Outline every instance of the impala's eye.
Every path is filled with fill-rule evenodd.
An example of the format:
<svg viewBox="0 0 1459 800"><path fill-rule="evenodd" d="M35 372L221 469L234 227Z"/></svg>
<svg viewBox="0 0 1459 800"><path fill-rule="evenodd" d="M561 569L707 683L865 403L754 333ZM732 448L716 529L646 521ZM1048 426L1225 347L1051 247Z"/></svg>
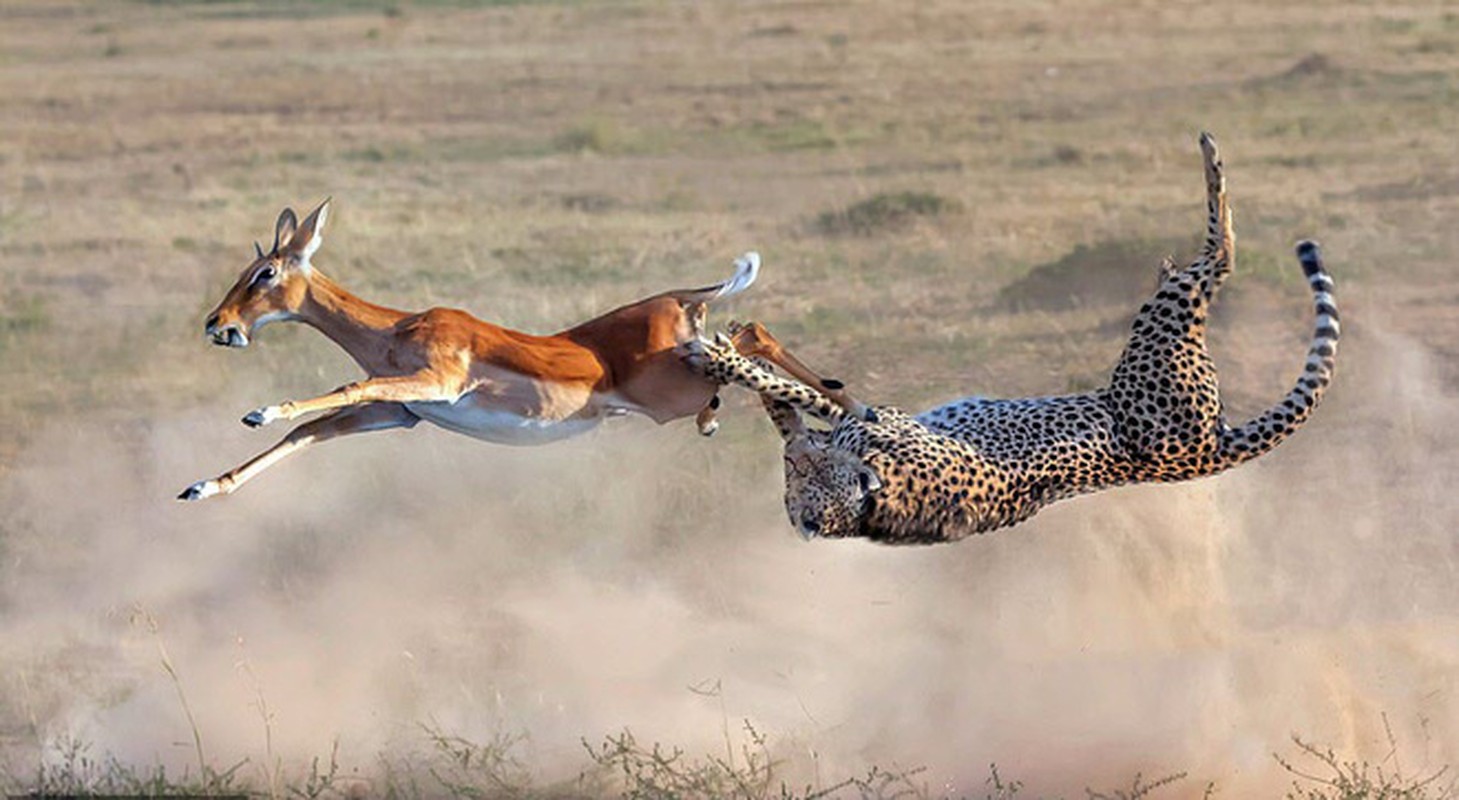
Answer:
<svg viewBox="0 0 1459 800"><path fill-rule="evenodd" d="M869 492L871 488L871 477L867 472L863 471L858 474L858 482L860 489L863 493Z"/></svg>
<svg viewBox="0 0 1459 800"><path fill-rule="evenodd" d="M251 284L256 287L273 280L276 275L276 269L272 266L265 266L256 273Z"/></svg>

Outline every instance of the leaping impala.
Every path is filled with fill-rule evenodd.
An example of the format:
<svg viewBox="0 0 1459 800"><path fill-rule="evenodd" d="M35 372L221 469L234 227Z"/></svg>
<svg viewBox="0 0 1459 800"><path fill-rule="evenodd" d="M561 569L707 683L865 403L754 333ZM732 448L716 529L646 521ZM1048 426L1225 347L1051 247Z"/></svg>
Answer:
<svg viewBox="0 0 1459 800"><path fill-rule="evenodd" d="M493 442L521 445L540 444L584 433L609 415L638 412L661 424L694 414L701 434L714 433L718 385L683 364L677 347L701 335L708 303L744 292L756 278L761 260L754 251L741 256L730 279L707 287L666 292L620 308L554 335L539 336L497 326L455 309L433 308L417 314L374 305L351 294L312 267L311 258L320 247L329 204L327 199L299 224L292 209L284 209L277 221L273 248L267 253L255 242L255 257L204 324L206 335L217 345L245 348L261 326L274 321L297 321L311 325L344 349L370 377L321 396L263 407L247 414L242 421L252 428L325 410L329 413L294 428L276 445L222 476L192 484L177 497L185 502L232 492L283 458L312 444L360 432L413 427L422 419L452 431Z"/></svg>

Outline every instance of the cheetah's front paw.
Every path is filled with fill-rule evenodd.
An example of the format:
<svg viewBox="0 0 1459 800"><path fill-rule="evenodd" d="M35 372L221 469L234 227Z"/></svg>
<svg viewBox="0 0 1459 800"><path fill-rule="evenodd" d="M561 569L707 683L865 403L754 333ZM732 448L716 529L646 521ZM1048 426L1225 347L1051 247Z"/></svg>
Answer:
<svg viewBox="0 0 1459 800"><path fill-rule="evenodd" d="M708 344L704 339L695 338L680 344L677 349L680 359L687 365L694 369L702 372L712 360L708 350Z"/></svg>
<svg viewBox="0 0 1459 800"><path fill-rule="evenodd" d="M702 372L708 372L713 365L723 362L729 353L733 353L733 348L728 339L723 333L719 333L713 342L700 338L692 339L680 345L678 349L681 360L695 370Z"/></svg>

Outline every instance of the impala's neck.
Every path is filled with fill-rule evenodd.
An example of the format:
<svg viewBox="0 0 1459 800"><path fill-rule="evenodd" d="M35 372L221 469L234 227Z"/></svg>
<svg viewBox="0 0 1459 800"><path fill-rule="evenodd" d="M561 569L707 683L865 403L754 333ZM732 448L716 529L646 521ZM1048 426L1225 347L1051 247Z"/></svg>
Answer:
<svg viewBox="0 0 1459 800"><path fill-rule="evenodd" d="M309 287L304 301L295 316L298 320L315 328L342 348L367 372L374 373L374 367L387 349L396 323L409 314L404 312L370 303L359 298L315 270L309 279Z"/></svg>

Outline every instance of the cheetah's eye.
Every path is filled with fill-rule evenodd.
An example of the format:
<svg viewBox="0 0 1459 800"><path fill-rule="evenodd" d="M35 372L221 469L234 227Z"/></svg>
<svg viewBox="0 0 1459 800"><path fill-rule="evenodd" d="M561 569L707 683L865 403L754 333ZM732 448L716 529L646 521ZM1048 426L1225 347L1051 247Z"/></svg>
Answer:
<svg viewBox="0 0 1459 800"><path fill-rule="evenodd" d="M871 480L870 476L867 472L863 471L858 473L858 483L860 490L864 493L870 491L871 485Z"/></svg>

